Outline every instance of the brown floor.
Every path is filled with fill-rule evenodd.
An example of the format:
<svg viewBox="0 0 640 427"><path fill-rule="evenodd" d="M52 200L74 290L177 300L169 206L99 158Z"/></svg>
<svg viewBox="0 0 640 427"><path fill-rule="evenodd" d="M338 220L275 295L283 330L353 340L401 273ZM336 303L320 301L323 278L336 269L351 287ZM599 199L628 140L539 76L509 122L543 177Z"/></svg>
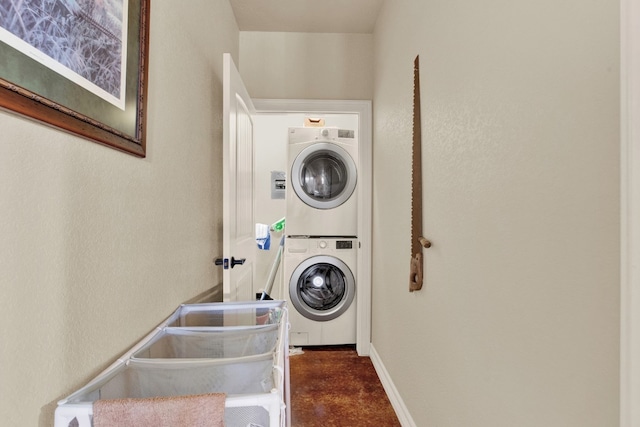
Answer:
<svg viewBox="0 0 640 427"><path fill-rule="evenodd" d="M290 356L291 410L292 427L358 427L373 426L388 427L401 426L372 365L370 358L358 356L353 346L330 346L328 347L303 347L304 354Z"/></svg>

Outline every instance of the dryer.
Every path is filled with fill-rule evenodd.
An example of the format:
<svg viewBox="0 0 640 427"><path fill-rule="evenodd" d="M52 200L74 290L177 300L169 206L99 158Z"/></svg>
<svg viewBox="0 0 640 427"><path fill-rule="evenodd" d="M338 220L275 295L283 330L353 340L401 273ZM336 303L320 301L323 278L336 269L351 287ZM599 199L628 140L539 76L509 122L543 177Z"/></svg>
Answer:
<svg viewBox="0 0 640 427"><path fill-rule="evenodd" d="M289 128L288 160L289 176L289 183L286 193L287 236L357 236L357 181L358 143L355 131L333 128Z"/></svg>
<svg viewBox="0 0 640 427"><path fill-rule="evenodd" d="M285 294L289 303L290 341L291 345L331 345L356 343L356 278L357 240L353 238L288 238L285 242L284 273L285 287L289 289Z"/></svg>

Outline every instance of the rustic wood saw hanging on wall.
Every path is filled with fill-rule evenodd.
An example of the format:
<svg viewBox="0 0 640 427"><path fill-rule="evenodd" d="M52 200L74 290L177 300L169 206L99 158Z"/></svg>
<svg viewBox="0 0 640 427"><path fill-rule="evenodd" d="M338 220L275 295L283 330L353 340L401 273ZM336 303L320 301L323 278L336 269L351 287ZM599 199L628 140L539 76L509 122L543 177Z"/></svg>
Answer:
<svg viewBox="0 0 640 427"><path fill-rule="evenodd" d="M414 60L413 114L412 168L411 230L411 253L409 287L410 292L422 289L424 278L424 271L423 248L429 248L432 243L423 236L422 223L422 192L421 131L420 88L419 55Z"/></svg>

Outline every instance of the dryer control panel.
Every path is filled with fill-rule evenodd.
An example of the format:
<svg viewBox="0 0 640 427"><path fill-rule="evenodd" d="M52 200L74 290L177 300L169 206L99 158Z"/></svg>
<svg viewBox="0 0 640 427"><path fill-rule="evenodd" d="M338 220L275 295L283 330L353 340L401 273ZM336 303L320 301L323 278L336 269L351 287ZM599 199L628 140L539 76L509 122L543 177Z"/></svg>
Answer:
<svg viewBox="0 0 640 427"><path fill-rule="evenodd" d="M349 240L337 240L336 243L336 249L352 249L353 247L353 241Z"/></svg>

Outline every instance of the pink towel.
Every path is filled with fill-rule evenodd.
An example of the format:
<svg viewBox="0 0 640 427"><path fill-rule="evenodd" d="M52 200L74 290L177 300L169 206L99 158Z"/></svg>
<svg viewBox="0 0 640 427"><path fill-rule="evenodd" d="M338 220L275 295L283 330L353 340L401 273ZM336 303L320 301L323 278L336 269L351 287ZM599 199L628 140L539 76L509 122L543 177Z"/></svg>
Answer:
<svg viewBox="0 0 640 427"><path fill-rule="evenodd" d="M175 427L179 426L200 427L224 427L224 418L225 394L219 393L198 395L146 398L107 399L95 401L93 405L93 427Z"/></svg>

